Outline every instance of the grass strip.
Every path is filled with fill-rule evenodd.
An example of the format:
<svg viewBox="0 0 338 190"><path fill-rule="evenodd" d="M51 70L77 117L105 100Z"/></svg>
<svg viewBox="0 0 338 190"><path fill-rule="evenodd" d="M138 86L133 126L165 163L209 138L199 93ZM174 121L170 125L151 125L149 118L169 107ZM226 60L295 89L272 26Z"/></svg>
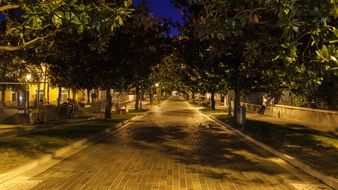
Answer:
<svg viewBox="0 0 338 190"><path fill-rule="evenodd" d="M75 142L88 137L96 133L100 132L136 115L134 114L130 114L116 115L114 114L110 120L95 120L72 123L61 124L57 126L45 130L39 131L32 131L31 133L5 138L0 139L0 173L3 173L28 162L41 156L52 152L58 149L69 145Z"/></svg>

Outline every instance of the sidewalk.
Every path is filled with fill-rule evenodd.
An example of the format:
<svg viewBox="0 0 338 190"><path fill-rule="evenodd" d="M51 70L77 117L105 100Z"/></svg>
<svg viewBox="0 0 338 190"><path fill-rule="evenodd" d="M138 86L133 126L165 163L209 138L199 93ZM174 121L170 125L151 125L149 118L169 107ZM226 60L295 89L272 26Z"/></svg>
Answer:
<svg viewBox="0 0 338 190"><path fill-rule="evenodd" d="M247 112L246 115L248 119L258 121L262 121L272 123L280 126L283 127L291 128L295 130L303 130L304 132L308 131L309 132L313 131L312 132L316 131L319 132L324 133L330 136L336 136L334 137L338 138L338 131L331 130L328 128L323 128L319 126L309 125L307 123L299 121L283 119L267 115L263 115L254 113L251 113Z"/></svg>
<svg viewBox="0 0 338 190"><path fill-rule="evenodd" d="M62 124L71 123L75 123L89 120L97 118L103 118L104 116L104 110L100 111L102 112L96 113L86 113L86 115L82 117L78 118L66 119L62 119L55 121L48 122L48 123L30 125L32 124L1 124L0 122L0 138L14 136L18 134L21 134L35 130L44 130ZM129 112L134 112L135 102L133 101L134 102L129 102L127 105ZM143 101L142 104L142 109L150 109L151 105L150 105L149 101ZM16 112L15 110L13 111L10 110L10 113L5 114L1 114L0 119L0 121L5 118ZM112 108L112 112L115 112L115 107L113 104Z"/></svg>
<svg viewBox="0 0 338 190"><path fill-rule="evenodd" d="M246 126L243 133L260 142L282 153L298 159L308 165L329 176L336 178L338 178L338 137L337 133L333 133L326 130L322 130L319 126L310 126L303 123L291 120L282 119L270 116L253 113L247 113ZM216 111L202 110L201 111L206 114L211 115L215 118L231 126L240 130L233 117L229 117L225 111L225 107L218 105Z"/></svg>
<svg viewBox="0 0 338 190"><path fill-rule="evenodd" d="M253 112L246 112L246 118L252 120L258 121L267 122L278 125L282 127L286 127L291 128L297 130L312 131L316 131L325 133L330 136L333 136L338 137L338 131L330 129L331 128L324 128L320 126L310 125L306 123L301 121L291 120L274 117L269 115L257 114ZM216 109L225 110L226 108L224 105L219 102L217 102L216 107ZM213 113L213 115L217 115L221 113Z"/></svg>

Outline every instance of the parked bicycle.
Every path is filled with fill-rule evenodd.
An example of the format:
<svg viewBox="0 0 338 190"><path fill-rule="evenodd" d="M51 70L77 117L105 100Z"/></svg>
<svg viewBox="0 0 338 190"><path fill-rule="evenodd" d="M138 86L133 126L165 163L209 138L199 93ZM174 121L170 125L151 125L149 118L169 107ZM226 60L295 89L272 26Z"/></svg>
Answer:
<svg viewBox="0 0 338 190"><path fill-rule="evenodd" d="M78 117L80 112L79 111L79 104L74 100L68 99L68 101L61 104L60 111L60 115L66 118L74 118Z"/></svg>

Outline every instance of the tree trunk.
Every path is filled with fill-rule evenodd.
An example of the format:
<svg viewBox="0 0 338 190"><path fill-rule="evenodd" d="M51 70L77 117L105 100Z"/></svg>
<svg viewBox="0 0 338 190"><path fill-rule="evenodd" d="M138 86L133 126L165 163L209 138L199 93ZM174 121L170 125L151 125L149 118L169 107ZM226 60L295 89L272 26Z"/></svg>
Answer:
<svg viewBox="0 0 338 190"><path fill-rule="evenodd" d="M226 98L227 96L227 106L228 116L231 116L232 114L232 109L231 100L230 91L228 91Z"/></svg>
<svg viewBox="0 0 338 190"><path fill-rule="evenodd" d="M87 92L87 104L90 104L90 91L91 91L88 87Z"/></svg>
<svg viewBox="0 0 338 190"><path fill-rule="evenodd" d="M72 99L75 100L76 99L76 95L77 91L76 89L72 89Z"/></svg>
<svg viewBox="0 0 338 190"><path fill-rule="evenodd" d="M138 86L136 88L136 95L135 106L135 110L139 110L139 106L140 96L140 90Z"/></svg>
<svg viewBox="0 0 338 190"><path fill-rule="evenodd" d="M149 94L150 104L153 104L153 99L154 93L153 92L152 85L149 89Z"/></svg>
<svg viewBox="0 0 338 190"><path fill-rule="evenodd" d="M41 98L40 97L40 82L38 84L37 91L36 100L35 101L37 102L35 102L37 106ZM38 80L40 81L40 79Z"/></svg>
<svg viewBox="0 0 338 190"><path fill-rule="evenodd" d="M58 97L57 101L58 113L60 110L60 105L61 99L62 87L59 83L58 92Z"/></svg>
<svg viewBox="0 0 338 190"><path fill-rule="evenodd" d="M211 93L211 110L215 110L215 93L213 90Z"/></svg>
<svg viewBox="0 0 338 190"><path fill-rule="evenodd" d="M46 85L47 81L47 76L45 72L44 77L43 90L43 98L42 96L43 100L44 102L46 98L46 89L47 83Z"/></svg>
<svg viewBox="0 0 338 190"><path fill-rule="evenodd" d="M47 89L47 100L49 106L50 96L50 87L48 82Z"/></svg>
<svg viewBox="0 0 338 190"><path fill-rule="evenodd" d="M4 106L6 106L5 102L6 100L6 91L4 87L3 88L1 91L1 101Z"/></svg>
<svg viewBox="0 0 338 190"><path fill-rule="evenodd" d="M192 91L192 100L194 103L195 99L195 93L196 92Z"/></svg>
<svg viewBox="0 0 338 190"><path fill-rule="evenodd" d="M139 109L142 110L143 109L142 104L143 96L143 92L141 89L140 94L140 98L141 96L139 103Z"/></svg>
<svg viewBox="0 0 338 190"><path fill-rule="evenodd" d="M111 119L111 115L112 101L112 97L110 91L110 87L106 89L106 100L105 115L105 119Z"/></svg>
<svg viewBox="0 0 338 190"><path fill-rule="evenodd" d="M234 107L234 117L236 120L238 113L239 115L238 110L239 106L240 108L240 89L238 88L236 88L235 91Z"/></svg>

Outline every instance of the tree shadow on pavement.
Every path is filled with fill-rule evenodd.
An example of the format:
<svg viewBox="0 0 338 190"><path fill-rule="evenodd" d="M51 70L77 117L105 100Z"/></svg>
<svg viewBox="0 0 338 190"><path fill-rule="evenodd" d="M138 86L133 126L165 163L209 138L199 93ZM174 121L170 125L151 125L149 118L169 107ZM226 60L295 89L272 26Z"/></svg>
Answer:
<svg viewBox="0 0 338 190"><path fill-rule="evenodd" d="M247 126L244 132L248 135L279 151L286 153L299 159L326 174L336 177L338 176L338 165L337 161L338 157L338 137L334 134L314 130L305 126L296 124L277 124L269 122L247 119ZM237 127L232 118L221 116L218 119L235 127Z"/></svg>
<svg viewBox="0 0 338 190"><path fill-rule="evenodd" d="M15 113L17 114L14 114L2 119L1 121L0 119L0 124L24 124L29 123L29 120L28 115L20 113Z"/></svg>
<svg viewBox="0 0 338 190"><path fill-rule="evenodd" d="M155 148L166 155L174 157L177 162L188 165L188 169L195 171L209 178L218 179L224 179L233 172L252 172L261 174L272 175L280 174L285 172L282 168L276 167L273 163L259 162L268 157L260 154L241 140L231 134L225 133L222 129L212 128L191 127L185 126L174 125L169 127L146 126L144 127L140 126L129 129L130 138L134 139L130 142L133 147L142 149ZM247 184L252 179L254 178L246 179Z"/></svg>

